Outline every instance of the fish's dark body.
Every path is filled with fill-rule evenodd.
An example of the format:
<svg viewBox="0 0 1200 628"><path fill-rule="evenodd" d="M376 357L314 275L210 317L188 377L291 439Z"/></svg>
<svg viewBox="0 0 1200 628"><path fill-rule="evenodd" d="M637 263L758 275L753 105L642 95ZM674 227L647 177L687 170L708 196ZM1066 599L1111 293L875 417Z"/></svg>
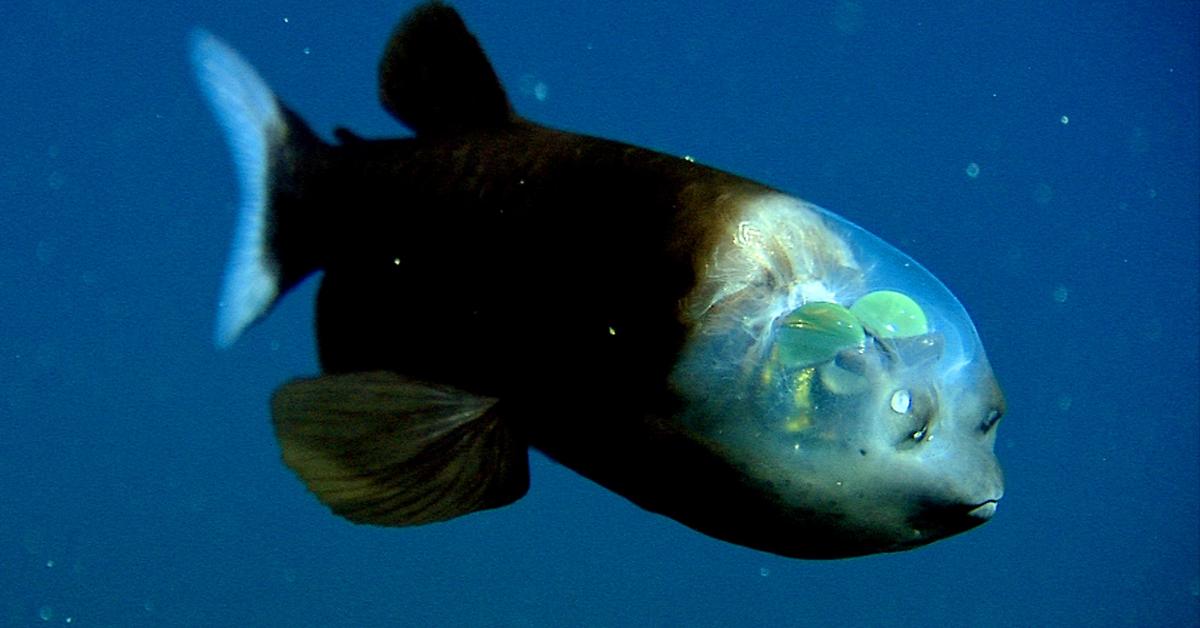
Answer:
<svg viewBox="0 0 1200 628"><path fill-rule="evenodd" d="M541 126L516 115L483 52L454 10L438 1L417 7L392 35L379 69L383 107L414 131L413 138L373 140L339 128L327 143L281 102L238 54L207 34L198 35L194 55L202 83L233 145L243 199L218 319L218 342L227 346L303 279L320 272L315 328L322 374L283 385L273 398L273 422L287 463L323 503L352 522L417 526L505 505L523 496L529 485L527 449L534 448L632 501L717 538L787 556L829 558L908 549L978 525L991 516L1003 487L991 447L1003 402L969 321L954 297L910 259L825 211L744 178L652 150ZM786 320L827 335L793 342L774 338ZM798 306L809 303L840 313L847 334ZM907 325L903 336L880 327L872 316ZM871 297L893 308L866 308Z"/></svg>

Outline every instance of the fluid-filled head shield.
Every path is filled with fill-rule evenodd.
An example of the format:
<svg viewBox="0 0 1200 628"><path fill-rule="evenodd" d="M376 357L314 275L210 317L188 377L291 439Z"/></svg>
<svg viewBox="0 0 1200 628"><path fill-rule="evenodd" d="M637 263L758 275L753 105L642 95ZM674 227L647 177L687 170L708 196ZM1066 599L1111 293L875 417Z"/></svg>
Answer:
<svg viewBox="0 0 1200 628"><path fill-rule="evenodd" d="M827 539L844 534L845 547L825 546L834 556L884 551L922 544L976 525L989 515L1002 491L999 470L992 453L993 427L1003 404L975 328L960 303L936 278L909 257L848 221L813 205L779 194L760 194L742 199L731 223L698 262L698 281L683 309L691 332L672 381L683 402L680 420L710 441L712 447L744 468L768 497L808 525L815 519L827 521L831 529L817 531ZM797 546L792 554L819 554L824 550Z"/></svg>

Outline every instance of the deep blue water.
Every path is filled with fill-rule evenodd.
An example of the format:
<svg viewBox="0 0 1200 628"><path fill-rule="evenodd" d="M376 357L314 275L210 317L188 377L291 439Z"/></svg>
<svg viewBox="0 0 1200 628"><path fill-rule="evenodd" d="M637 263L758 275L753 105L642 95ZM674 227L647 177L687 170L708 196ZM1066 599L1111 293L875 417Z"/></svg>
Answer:
<svg viewBox="0 0 1200 628"><path fill-rule="evenodd" d="M997 444L1008 488L994 521L978 530L908 553L831 562L789 560L722 543L639 509L539 456L529 496L511 507L435 526L404 530L356 527L327 513L281 464L268 421L267 400L274 385L317 368L310 334L312 286L305 286L229 351L212 347L214 304L234 217L235 183L222 138L191 78L186 49L189 29L202 24L244 52L285 99L325 133L344 123L369 136L403 133L375 102L374 68L384 40L409 3L225 2L101 3L7 0L0 7L0 119L6 129L0 159L0 625L77 624L82 626L395 625L1196 625L1200 620L1197 254L1200 184L1197 3L948 3L931 9L846 0L744 3L459 2L522 113L541 122L684 154L784 189L843 214L913 255L942 279L971 311L1009 401Z"/></svg>

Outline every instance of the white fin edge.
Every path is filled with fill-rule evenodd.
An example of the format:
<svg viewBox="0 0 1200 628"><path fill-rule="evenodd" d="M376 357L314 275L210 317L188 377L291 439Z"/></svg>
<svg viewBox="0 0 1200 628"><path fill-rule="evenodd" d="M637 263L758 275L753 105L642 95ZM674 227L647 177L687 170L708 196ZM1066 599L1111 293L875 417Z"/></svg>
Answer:
<svg viewBox="0 0 1200 628"><path fill-rule="evenodd" d="M192 37L192 60L199 83L215 115L225 132L236 168L240 195L235 236L226 267L218 306L215 341L221 349L232 345L244 330L266 313L279 295L279 269L269 250L266 239L269 216L270 155L273 147L286 139L286 124L275 96L253 67L231 48L206 31L197 28Z"/></svg>

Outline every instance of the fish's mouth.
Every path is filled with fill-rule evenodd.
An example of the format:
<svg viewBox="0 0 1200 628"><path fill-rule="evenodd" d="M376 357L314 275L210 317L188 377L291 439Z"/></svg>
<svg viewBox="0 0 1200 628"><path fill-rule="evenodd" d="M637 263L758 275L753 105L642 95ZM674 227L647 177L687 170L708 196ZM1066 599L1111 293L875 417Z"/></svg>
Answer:
<svg viewBox="0 0 1200 628"><path fill-rule="evenodd" d="M970 508L966 514L970 517L978 519L982 522L989 520L995 514L998 504L999 499L989 499Z"/></svg>
<svg viewBox="0 0 1200 628"><path fill-rule="evenodd" d="M911 526L918 540L908 546L922 545L938 539L954 535L979 526L990 520L995 513L1000 497L995 497L981 501L929 507L912 520Z"/></svg>

